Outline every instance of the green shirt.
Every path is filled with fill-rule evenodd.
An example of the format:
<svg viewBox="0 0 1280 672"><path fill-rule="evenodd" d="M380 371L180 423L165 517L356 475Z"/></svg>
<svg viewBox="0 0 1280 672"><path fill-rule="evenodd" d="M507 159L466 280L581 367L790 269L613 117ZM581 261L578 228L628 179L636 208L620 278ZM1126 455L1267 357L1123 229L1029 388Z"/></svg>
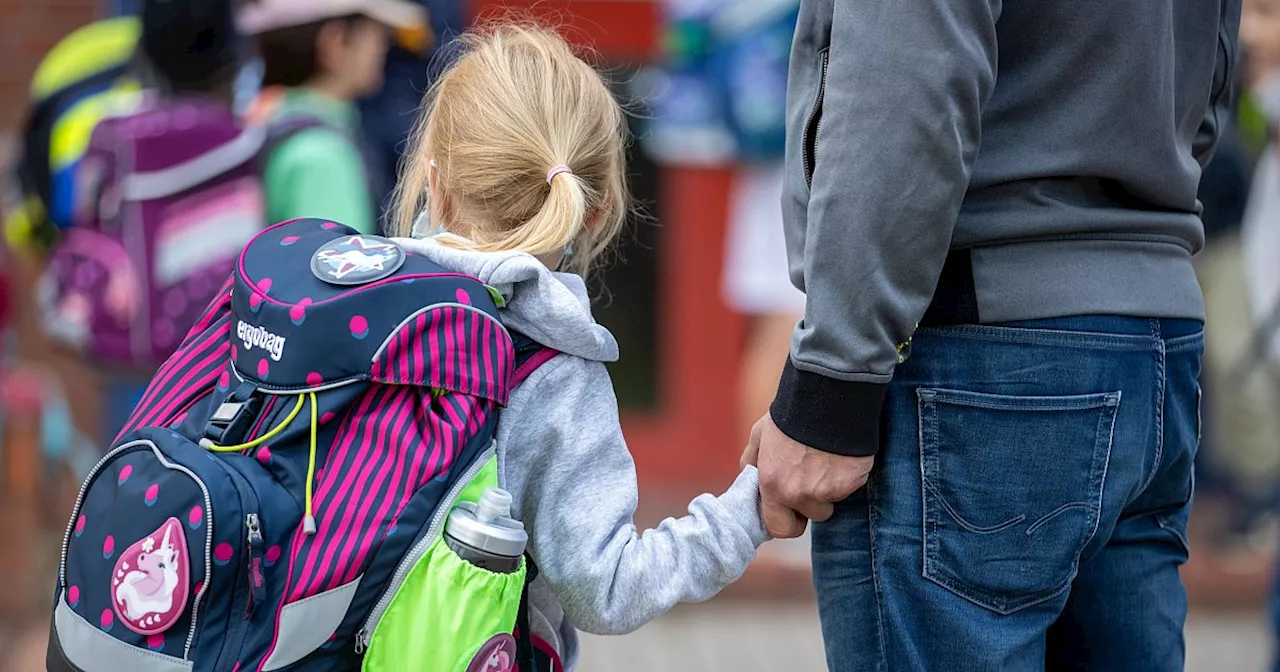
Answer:
<svg viewBox="0 0 1280 672"><path fill-rule="evenodd" d="M268 222L275 223L302 217L314 217L332 220L352 227L364 233L377 233L376 217L363 155L352 139L358 131L359 118L355 106L301 87L286 92L272 119L303 115L319 118L326 126L301 130L273 148L266 161L264 176Z"/></svg>

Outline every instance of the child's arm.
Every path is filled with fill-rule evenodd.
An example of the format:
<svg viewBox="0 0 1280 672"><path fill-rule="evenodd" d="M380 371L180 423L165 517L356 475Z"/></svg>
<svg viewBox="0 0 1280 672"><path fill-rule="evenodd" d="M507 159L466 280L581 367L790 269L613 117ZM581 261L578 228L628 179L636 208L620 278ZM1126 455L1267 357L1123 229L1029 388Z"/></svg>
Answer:
<svg viewBox="0 0 1280 672"><path fill-rule="evenodd" d="M663 521L658 527L638 534L633 521L638 499L635 467L620 429L617 403L610 378L602 364L562 355L542 367L516 394L504 418L499 440L500 474L530 535L530 553L563 605L571 623L583 630L598 634L621 634L634 630L679 603L706 600L739 577L754 558L756 547L768 538L759 517L757 476L753 467L745 470L722 496L702 495L690 503L688 516ZM690 461L705 458L690 454Z"/></svg>

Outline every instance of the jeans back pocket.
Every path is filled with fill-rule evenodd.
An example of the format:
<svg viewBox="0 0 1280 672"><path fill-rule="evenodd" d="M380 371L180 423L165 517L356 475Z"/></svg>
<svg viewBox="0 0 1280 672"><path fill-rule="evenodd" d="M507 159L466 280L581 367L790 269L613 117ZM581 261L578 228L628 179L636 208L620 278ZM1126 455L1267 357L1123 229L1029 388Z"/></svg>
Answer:
<svg viewBox="0 0 1280 672"><path fill-rule="evenodd" d="M1097 529L1120 392L1067 396L1010 396L940 389L917 390L919 406L925 577L960 596L998 613L1008 614L1056 596L1068 587L1077 570L1080 554Z"/></svg>

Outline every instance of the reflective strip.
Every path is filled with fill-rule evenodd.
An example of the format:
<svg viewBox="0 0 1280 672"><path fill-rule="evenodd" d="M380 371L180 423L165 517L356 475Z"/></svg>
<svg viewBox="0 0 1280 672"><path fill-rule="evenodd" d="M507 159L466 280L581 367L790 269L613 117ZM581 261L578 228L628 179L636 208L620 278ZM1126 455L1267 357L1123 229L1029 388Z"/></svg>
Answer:
<svg viewBox="0 0 1280 672"><path fill-rule="evenodd" d="M285 606L280 612L274 649L262 669L267 672L285 667L299 661L325 644L341 624L356 593L362 577L358 577L355 581L331 590Z"/></svg>
<svg viewBox="0 0 1280 672"><path fill-rule="evenodd" d="M128 670L152 672L190 672L194 666L192 662L144 649L134 647L112 637L76 614L66 603L60 594L54 617L54 625L62 652L68 662L85 672Z"/></svg>
<svg viewBox="0 0 1280 672"><path fill-rule="evenodd" d="M132 57L141 33L141 24L136 18L123 17L93 23L74 32L55 45L42 61L34 75L30 89L30 97L35 101L41 101L67 86L124 63Z"/></svg>
<svg viewBox="0 0 1280 672"><path fill-rule="evenodd" d="M126 177L123 183L123 196L125 200L138 201L152 200L169 196L197 186L219 175L226 173L256 157L263 146L266 135L264 129L254 128L243 132L233 140L215 149L183 163L158 171L134 173Z"/></svg>
<svg viewBox="0 0 1280 672"><path fill-rule="evenodd" d="M136 110L142 102L139 84L126 81L110 89L84 98L58 117L53 126L50 136L50 167L55 172L71 165L83 157L87 150L93 131L101 120L110 116L119 116Z"/></svg>

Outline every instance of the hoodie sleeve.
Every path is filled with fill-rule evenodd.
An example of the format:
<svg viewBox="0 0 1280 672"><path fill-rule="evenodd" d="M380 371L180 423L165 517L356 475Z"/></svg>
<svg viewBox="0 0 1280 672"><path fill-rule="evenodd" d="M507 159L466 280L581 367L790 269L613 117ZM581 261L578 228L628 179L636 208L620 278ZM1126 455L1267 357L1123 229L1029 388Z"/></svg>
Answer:
<svg viewBox="0 0 1280 672"><path fill-rule="evenodd" d="M604 364L562 355L542 367L516 394L502 418L498 448L500 477L530 535L530 553L576 628L596 634L626 634L680 603L707 600L742 574L767 536L759 517L757 476L753 467L743 472L722 496L703 495L693 500L685 517L667 519L654 529L638 532L633 520L638 500L636 472L619 424L617 399Z"/></svg>

